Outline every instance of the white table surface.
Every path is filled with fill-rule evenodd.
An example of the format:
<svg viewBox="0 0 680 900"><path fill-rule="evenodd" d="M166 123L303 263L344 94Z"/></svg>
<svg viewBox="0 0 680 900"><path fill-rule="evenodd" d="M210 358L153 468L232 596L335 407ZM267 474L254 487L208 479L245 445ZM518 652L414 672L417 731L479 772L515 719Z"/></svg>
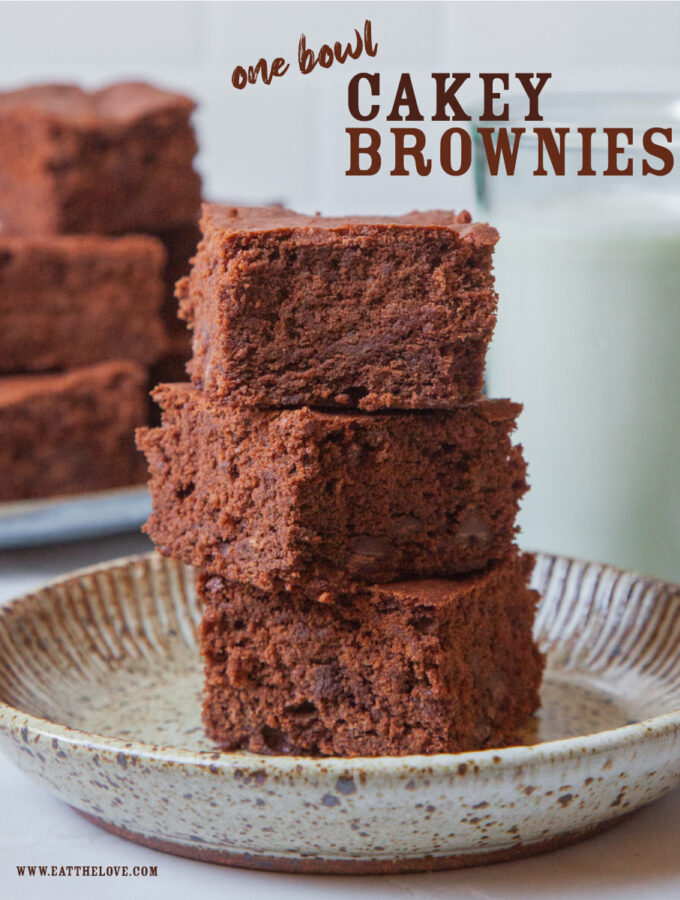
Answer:
<svg viewBox="0 0 680 900"><path fill-rule="evenodd" d="M565 900L570 897L579 900L678 900L680 896L680 790L676 790L608 832L577 845L541 856L507 864L448 872L408 876L334 877L280 875L224 868L153 852L105 833L58 802L0 756L0 898L156 898L184 900L189 897L260 900L308 900L347 898L405 898L409 900L442 900L446 898L492 898L500 900ZM151 545L140 535L126 535L87 542L0 553L0 603L73 569L148 549ZM144 878L99 877L18 877L17 865L157 866L157 876Z"/></svg>

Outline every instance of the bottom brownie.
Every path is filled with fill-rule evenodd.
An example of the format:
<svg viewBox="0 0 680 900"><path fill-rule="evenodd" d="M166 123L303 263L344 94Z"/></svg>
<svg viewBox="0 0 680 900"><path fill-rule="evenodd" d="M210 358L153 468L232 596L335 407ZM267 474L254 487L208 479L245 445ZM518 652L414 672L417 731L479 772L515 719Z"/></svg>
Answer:
<svg viewBox="0 0 680 900"><path fill-rule="evenodd" d="M146 467L134 444L134 430L146 419L146 371L135 363L113 361L58 374L0 377L0 501L63 495L141 483L145 480Z"/></svg>
<svg viewBox="0 0 680 900"><path fill-rule="evenodd" d="M210 574L199 575L199 594L204 606L201 640L205 664L204 720L208 735L225 749L246 749L261 753L362 756L452 752L508 745L518 741L518 732L538 706L543 659L531 637L537 594L526 587L534 558L515 554L486 573L449 580L423 580L372 586L344 603L324 604L293 593L265 594Z"/></svg>

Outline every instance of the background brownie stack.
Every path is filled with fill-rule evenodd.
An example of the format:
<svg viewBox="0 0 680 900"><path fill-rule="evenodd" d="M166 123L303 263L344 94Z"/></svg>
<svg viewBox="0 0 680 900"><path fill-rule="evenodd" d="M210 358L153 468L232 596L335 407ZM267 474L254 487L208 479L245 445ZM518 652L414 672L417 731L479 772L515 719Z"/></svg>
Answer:
<svg viewBox="0 0 680 900"><path fill-rule="evenodd" d="M202 217L203 237L190 275L178 287L182 311L193 330L192 384L162 384L154 394L164 411L161 428L141 430L137 441L149 459L154 511L146 527L161 552L201 568L199 591L205 609L201 633L206 675L204 718L209 735L223 747L282 753L362 755L448 752L511 743L537 706L542 660L531 635L536 595L526 587L533 560L513 546L518 501L526 488L524 460L509 438L521 407L506 400L485 400L481 395L485 355L496 317L491 260L498 233L463 213L416 213L396 219L323 219L276 209L239 209L206 205Z"/></svg>
<svg viewBox="0 0 680 900"><path fill-rule="evenodd" d="M167 322L177 323L171 284L187 265L196 243L201 181L191 167L197 144L189 119L194 106L191 100L144 84L122 83L90 93L73 86L46 85L0 94L0 432L0 501L60 494L139 483L144 477L143 461L134 447L133 429L146 421L149 368L181 352L178 337L168 337Z"/></svg>

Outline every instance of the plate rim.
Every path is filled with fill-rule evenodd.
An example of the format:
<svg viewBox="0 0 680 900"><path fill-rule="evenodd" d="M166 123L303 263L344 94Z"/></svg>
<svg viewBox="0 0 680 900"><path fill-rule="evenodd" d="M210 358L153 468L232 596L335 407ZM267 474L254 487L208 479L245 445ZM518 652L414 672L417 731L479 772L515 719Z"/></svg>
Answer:
<svg viewBox="0 0 680 900"><path fill-rule="evenodd" d="M0 551L11 551L110 535L138 530L151 512L151 501L147 487L144 483L98 490L36 498L0 502Z"/></svg>
<svg viewBox="0 0 680 900"><path fill-rule="evenodd" d="M146 482L142 483L102 489L95 491L88 491L19 500L4 501L0 503L0 522L7 521L35 512L39 512L57 505L82 502L125 496L141 496L149 491ZM78 574L74 570L73 574Z"/></svg>
<svg viewBox="0 0 680 900"><path fill-rule="evenodd" d="M390 756L314 757L294 755L259 755L244 751L225 751L217 747L206 750L192 750L88 732L39 717L11 705L0 698L0 728L42 736L97 752L110 752L136 758L170 760L176 764L220 771L266 768L281 775L306 774L320 768L325 776L360 766L366 775L393 774L395 770L431 769L432 774L449 774L462 764L474 768L476 776L510 766L527 766L548 761L552 764L581 755L592 755L615 750L632 743L662 738L680 730L680 707L633 723L588 734L524 745L449 753ZM114 568L127 568L136 563L157 563L165 559L156 550L124 556L78 569L43 584L0 605L0 619L47 589ZM616 573L630 575L680 593L680 585L613 566L550 553L536 552L537 563L547 561L597 565Z"/></svg>

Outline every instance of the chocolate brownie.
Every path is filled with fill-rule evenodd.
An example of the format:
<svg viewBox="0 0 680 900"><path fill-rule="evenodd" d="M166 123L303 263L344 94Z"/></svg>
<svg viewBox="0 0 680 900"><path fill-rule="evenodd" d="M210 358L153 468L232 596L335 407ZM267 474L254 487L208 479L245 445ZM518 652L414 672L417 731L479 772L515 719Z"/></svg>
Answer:
<svg viewBox="0 0 680 900"><path fill-rule="evenodd" d="M370 414L229 407L212 402L192 384L161 385L153 394L164 410L162 427L138 433L138 445L149 458L153 512L145 527L161 553L230 578L266 589L297 586L313 594L335 591L341 582L378 582L433 575L447 575L479 569L506 555L513 538L518 501L527 488L521 448L512 444L509 436L521 407L506 400L488 400L456 410Z"/></svg>
<svg viewBox="0 0 680 900"><path fill-rule="evenodd" d="M197 147L190 119L195 104L190 99L143 83L119 83L90 93L72 85L40 85L0 94L0 219L3 230L18 233L41 233L157 231L195 222L200 203L200 179L191 166Z"/></svg>
<svg viewBox="0 0 680 900"><path fill-rule="evenodd" d="M452 580L413 581L369 587L339 605L311 602L296 592L268 595L208 573L199 576L199 593L204 609L200 635L205 664L204 720L209 737L225 748L291 754L366 756L453 752L504 746L518 741L518 732L538 706L543 660L531 637L537 594L525 587L534 558L513 554L487 572Z"/></svg>
<svg viewBox="0 0 680 900"><path fill-rule="evenodd" d="M0 378L0 501L46 497L137 484L144 480L145 469L143 459L134 446L134 429L145 421L145 370L133 362L110 361L66 373Z"/></svg>
<svg viewBox="0 0 680 900"><path fill-rule="evenodd" d="M234 405L359 407L364 410L448 408L480 398L486 352L495 322L496 302L490 261L498 233L488 225L472 223L469 213L425 212L398 217L328 218L299 215L281 208L231 208L205 204L201 223L203 236L191 274L177 285L182 311L194 331L191 371L194 382L212 397Z"/></svg>
<svg viewBox="0 0 680 900"><path fill-rule="evenodd" d="M8 237L0 234L0 372L36 372L80 367L109 359L128 359L150 365L167 349L165 331L161 318L161 308L164 301L162 275L166 255L160 242L149 236L109 237L81 236Z"/></svg>

